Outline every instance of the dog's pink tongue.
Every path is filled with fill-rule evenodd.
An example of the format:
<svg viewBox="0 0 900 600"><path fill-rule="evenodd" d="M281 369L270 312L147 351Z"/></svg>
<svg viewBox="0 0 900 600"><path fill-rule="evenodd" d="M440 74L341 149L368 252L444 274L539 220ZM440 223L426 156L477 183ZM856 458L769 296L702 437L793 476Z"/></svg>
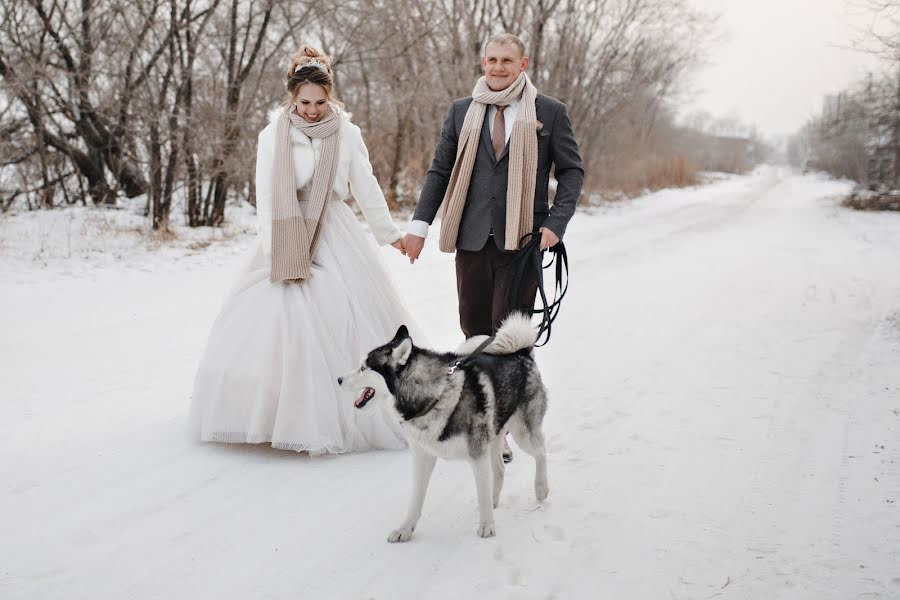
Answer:
<svg viewBox="0 0 900 600"><path fill-rule="evenodd" d="M361 408L373 397L375 392L373 388L366 387L362 392L354 404L356 408Z"/></svg>

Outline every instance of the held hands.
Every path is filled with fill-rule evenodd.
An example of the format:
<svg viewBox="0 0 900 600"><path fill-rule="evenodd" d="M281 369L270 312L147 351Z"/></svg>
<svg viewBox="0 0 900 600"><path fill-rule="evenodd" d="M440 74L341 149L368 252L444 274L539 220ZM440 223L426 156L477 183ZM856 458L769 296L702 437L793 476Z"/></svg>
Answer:
<svg viewBox="0 0 900 600"><path fill-rule="evenodd" d="M408 233L400 240L403 253L408 256L411 264L413 264L418 258L424 246L425 238Z"/></svg>
<svg viewBox="0 0 900 600"><path fill-rule="evenodd" d="M425 238L408 233L401 238L391 244L395 248L408 257L411 265L418 259L424 247ZM559 237L552 231L542 226L539 230L541 234L541 250L545 250L554 246L560 241Z"/></svg>
<svg viewBox="0 0 900 600"><path fill-rule="evenodd" d="M560 241L557 235L552 231L544 227L540 227L541 238L541 242L540 246L541 250L545 250L554 246Z"/></svg>
<svg viewBox="0 0 900 600"><path fill-rule="evenodd" d="M420 254L424 246L424 238L411 234L407 234L390 245L400 251L403 255L408 256L410 260L410 264L413 264Z"/></svg>

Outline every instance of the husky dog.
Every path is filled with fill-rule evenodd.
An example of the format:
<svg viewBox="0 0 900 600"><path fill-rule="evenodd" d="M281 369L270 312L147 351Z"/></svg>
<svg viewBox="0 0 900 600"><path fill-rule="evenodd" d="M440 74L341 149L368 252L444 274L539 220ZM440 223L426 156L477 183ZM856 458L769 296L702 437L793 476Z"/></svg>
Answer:
<svg viewBox="0 0 900 600"><path fill-rule="evenodd" d="M428 483L437 458L467 460L474 470L480 519L477 532L482 538L495 535L493 509L497 506L504 477L503 448L506 431L511 432L516 444L536 460L535 493L539 501L546 498L548 491L544 437L541 428L547 405L547 394L532 354L536 332L525 315L516 312L504 321L492 342L480 352L472 354L488 337L472 337L453 353L439 353L416 347L403 325L390 342L370 352L358 370L338 379L341 388L361 394L353 405L362 410L372 399L378 399L400 423L412 451L414 462L414 488L406 520L388 536L388 542L406 542L411 538L421 513Z"/></svg>

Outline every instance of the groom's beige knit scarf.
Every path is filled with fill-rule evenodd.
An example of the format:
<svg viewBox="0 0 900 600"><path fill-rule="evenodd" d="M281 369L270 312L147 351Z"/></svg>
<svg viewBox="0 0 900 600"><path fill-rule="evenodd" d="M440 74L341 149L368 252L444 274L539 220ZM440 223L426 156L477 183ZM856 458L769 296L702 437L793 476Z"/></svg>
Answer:
<svg viewBox="0 0 900 600"><path fill-rule="evenodd" d="M307 122L292 109L282 111L276 123L275 153L273 175L272 241L272 262L269 281L300 281L311 277L311 264L320 236L328 200L332 190L340 154L341 111L337 108L331 107L328 114L319 121L312 123ZM320 155L314 170L308 204L305 211L301 209L296 186L290 129L293 125L309 137L322 139Z"/></svg>
<svg viewBox="0 0 900 600"><path fill-rule="evenodd" d="M506 207L505 250L517 250L522 237L532 231L535 183L537 164L537 124L535 104L536 90L526 73L522 72L514 83L504 90L494 92L488 87L484 77L479 78L472 95L474 99L468 108L458 142L457 155L443 202L440 249L445 252L455 251L461 217L464 209L486 110L489 105L506 106L515 101L520 102L509 141L509 169Z"/></svg>

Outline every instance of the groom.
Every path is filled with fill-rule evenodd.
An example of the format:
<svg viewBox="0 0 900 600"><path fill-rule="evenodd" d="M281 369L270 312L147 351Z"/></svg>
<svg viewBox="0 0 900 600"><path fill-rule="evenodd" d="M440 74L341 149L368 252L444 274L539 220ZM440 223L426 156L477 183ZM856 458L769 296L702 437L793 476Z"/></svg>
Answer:
<svg viewBox="0 0 900 600"><path fill-rule="evenodd" d="M580 196L584 172L566 106L556 99L538 93L525 72L529 62L521 39L505 32L487 42L482 60L484 76L477 81L472 96L454 101L447 117L412 220L402 241L403 250L413 263L421 253L429 227L443 203L439 248L444 252L456 252L456 270L460 325L466 337L494 334L506 313L505 298L512 274L511 267L523 235L539 230L542 250L553 246L561 240ZM537 287L536 274L530 273L531 277L525 284L516 305L532 307ZM548 187L551 165L555 166L556 192L552 208L548 201Z"/></svg>

